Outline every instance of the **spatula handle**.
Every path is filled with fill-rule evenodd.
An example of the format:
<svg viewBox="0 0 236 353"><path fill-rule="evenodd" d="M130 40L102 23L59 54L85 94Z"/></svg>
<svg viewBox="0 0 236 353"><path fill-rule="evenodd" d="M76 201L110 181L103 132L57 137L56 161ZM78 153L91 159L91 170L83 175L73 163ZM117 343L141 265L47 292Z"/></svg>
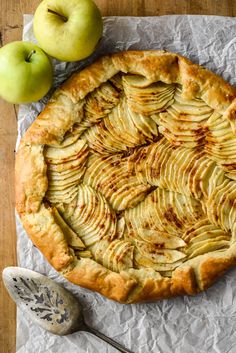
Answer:
<svg viewBox="0 0 236 353"><path fill-rule="evenodd" d="M104 341L108 343L112 346L116 348L118 350L123 353L133 353L133 352L125 348L118 343L113 340L100 332L86 325L84 325L83 330L84 331L88 332L98 337Z"/></svg>

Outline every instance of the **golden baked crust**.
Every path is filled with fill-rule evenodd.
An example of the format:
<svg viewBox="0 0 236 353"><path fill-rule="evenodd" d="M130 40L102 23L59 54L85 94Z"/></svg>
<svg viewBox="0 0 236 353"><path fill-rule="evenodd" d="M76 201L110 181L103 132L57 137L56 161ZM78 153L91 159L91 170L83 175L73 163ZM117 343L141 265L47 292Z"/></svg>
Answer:
<svg viewBox="0 0 236 353"><path fill-rule="evenodd" d="M131 303L172 297L178 295L195 294L208 287L227 270L236 264L236 204L235 200L236 164L236 90L217 75L177 54L163 51L128 51L103 57L82 71L75 74L56 90L46 107L29 128L22 139L16 158L16 207L27 233L49 262L71 282L98 292L111 299L124 303ZM132 128L129 132L129 119L133 122ZM158 227L154 220L159 217Z"/></svg>

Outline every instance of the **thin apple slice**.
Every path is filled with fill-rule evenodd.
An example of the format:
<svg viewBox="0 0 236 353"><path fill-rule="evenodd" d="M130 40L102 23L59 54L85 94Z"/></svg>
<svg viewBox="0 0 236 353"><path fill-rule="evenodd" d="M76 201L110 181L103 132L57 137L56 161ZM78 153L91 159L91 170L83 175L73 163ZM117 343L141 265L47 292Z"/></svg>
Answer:
<svg viewBox="0 0 236 353"><path fill-rule="evenodd" d="M221 203L220 205L221 200L223 200L227 191L231 186L231 182L230 179L225 179L222 185L217 186L208 199L206 203L207 213L209 219L213 224L218 225L221 227L225 227L224 226L220 221L220 213Z"/></svg>
<svg viewBox="0 0 236 353"><path fill-rule="evenodd" d="M233 131L232 131L230 123L226 117L220 116L219 114L213 116L208 122L208 130L206 135L206 139L205 150L209 157L216 161L216 162L222 166L225 171L231 172L231 169L235 169L236 160L236 156L234 151L236 144L236 137Z"/></svg>
<svg viewBox="0 0 236 353"><path fill-rule="evenodd" d="M150 259L147 257L143 256L140 252L136 251L135 250L134 257L134 262L137 268L141 269L145 268L149 268L159 272L170 271L172 271L183 263L184 259L171 263L155 263Z"/></svg>
<svg viewBox="0 0 236 353"><path fill-rule="evenodd" d="M59 225L67 239L69 245L77 249L84 249L85 247L84 243L82 241L79 237L68 225L64 220L58 211L54 206L52 209L52 211L54 216L57 224Z"/></svg>
<svg viewBox="0 0 236 353"><path fill-rule="evenodd" d="M183 247L187 244L179 237L158 231L154 229L147 229L139 228L138 231L140 237L145 241L149 243L156 244L156 245L161 244L167 249L176 249L182 247Z"/></svg>
<svg viewBox="0 0 236 353"><path fill-rule="evenodd" d="M130 109L136 113L140 113L145 115L154 114L165 109L174 102L173 98L175 90L175 85L165 84L161 82L151 83L147 81L147 79L142 78L139 76L127 75L123 77L124 92L127 98L127 103ZM137 86L140 85L140 87Z"/></svg>
<svg viewBox="0 0 236 353"><path fill-rule="evenodd" d="M173 144L190 148L203 145L207 128L207 122L212 115L213 111L205 102L200 99L196 99L188 100L182 97L182 92L179 86L175 92L174 99L174 103L169 107L167 107L166 112L160 113L158 117L159 131Z"/></svg>
<svg viewBox="0 0 236 353"><path fill-rule="evenodd" d="M150 118L133 112L127 107L125 99L122 99L116 108L106 117L99 124L88 129L83 136L84 139L88 141L89 147L100 154L117 153L115 152L125 151L129 148L133 148L139 145L145 144L147 141L151 141L158 136L158 131L155 122Z"/></svg>
<svg viewBox="0 0 236 353"><path fill-rule="evenodd" d="M165 249L157 248L159 247L145 242L136 241L137 250L141 253L140 254L152 261L154 263L158 263L156 264L162 263L164 264L173 263L180 260L185 258L186 256L183 252L176 250Z"/></svg>
<svg viewBox="0 0 236 353"><path fill-rule="evenodd" d="M68 223L75 231L79 235L86 246L87 247L93 245L107 235L112 239L116 233L116 224L117 220L114 212L109 206L104 197L99 193L94 190L89 186L81 185L78 189L77 199L77 203L73 211L68 218L68 213L62 213Z"/></svg>
<svg viewBox="0 0 236 353"><path fill-rule="evenodd" d="M230 242L227 238L223 239L220 239L220 236L218 240L216 237L215 241L211 241L207 240L206 243L202 244L203 245L196 248L196 249L191 252L188 253L188 258L193 258L200 255L218 250L222 249L226 249L229 248Z"/></svg>
<svg viewBox="0 0 236 353"><path fill-rule="evenodd" d="M49 202L53 204L57 204L62 202L65 203L69 203L73 200L76 195L78 190L78 186L77 185L75 186L69 187L65 192L64 194L61 193L61 189L60 191L55 191L46 194L46 198Z"/></svg>
<svg viewBox="0 0 236 353"><path fill-rule="evenodd" d="M218 229L218 227L214 225L209 222L208 218L204 218L200 220L193 225L187 228L185 232L182 236L182 239L187 243L191 242L191 240L195 237L204 233L205 232L210 232L216 229Z"/></svg>
<svg viewBox="0 0 236 353"><path fill-rule="evenodd" d="M46 160L50 162L50 161L55 159L57 160L61 160L62 162L73 156L77 156L80 152L82 149L83 151L86 144L84 140L78 139L76 142L68 146L63 148L47 147L45 148L44 153Z"/></svg>
<svg viewBox="0 0 236 353"><path fill-rule="evenodd" d="M120 211L128 207L132 207L143 199L146 193L150 189L150 185L140 183L134 175L129 173L127 160L117 155L110 157L106 157L95 156L90 159L83 181L90 185L97 190L101 191L113 208Z"/></svg>
<svg viewBox="0 0 236 353"><path fill-rule="evenodd" d="M125 241L119 240L115 240L109 245L103 255L103 265L113 271L117 272L131 268L133 268L133 252L134 248L131 243Z"/></svg>
<svg viewBox="0 0 236 353"><path fill-rule="evenodd" d="M119 92L108 82L101 85L91 93L87 96L86 103L84 108L85 114L84 124L88 126L88 127L99 122L102 119L107 116L118 103L119 101Z"/></svg>
<svg viewBox="0 0 236 353"><path fill-rule="evenodd" d="M202 233L192 238L189 244L190 248L193 244L200 243L201 246L202 244L203 240L204 241L208 242L210 239L217 240L222 237L227 238L227 240L230 240L230 235L219 228L214 228L216 229L209 230Z"/></svg>

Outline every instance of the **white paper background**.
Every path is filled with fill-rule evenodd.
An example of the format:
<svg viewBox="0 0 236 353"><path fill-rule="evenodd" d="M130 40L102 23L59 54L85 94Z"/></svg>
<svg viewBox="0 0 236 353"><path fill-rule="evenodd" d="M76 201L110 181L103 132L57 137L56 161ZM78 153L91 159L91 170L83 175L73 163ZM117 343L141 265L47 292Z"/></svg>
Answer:
<svg viewBox="0 0 236 353"><path fill-rule="evenodd" d="M106 299L97 294L73 285L60 277L51 267L36 248L30 242L17 217L18 251L18 261L19 265L45 274L59 282L78 296L83 304L86 322L90 325L125 345L135 353L236 353L236 269L229 272L207 291L195 297L184 297L161 301L149 304L122 305ZM104 36L99 48L93 57L81 63L73 63L67 64L54 61L55 69L55 78L54 87L70 76L71 72L84 66L98 56L111 52L128 49L165 49L179 53L188 57L195 62L204 65L215 72L221 75L232 84L236 84L236 20L232 18L209 16L189 16L171 16L138 18L134 17L110 17L104 18ZM91 335L82 332L64 337L57 337L32 324L29 318L18 312L17 325L17 353L112 353L117 351ZM19 112L18 129L19 133L18 144L21 136L43 107L47 98L39 103L21 106ZM25 15L24 39L34 41L32 29L32 15Z"/></svg>

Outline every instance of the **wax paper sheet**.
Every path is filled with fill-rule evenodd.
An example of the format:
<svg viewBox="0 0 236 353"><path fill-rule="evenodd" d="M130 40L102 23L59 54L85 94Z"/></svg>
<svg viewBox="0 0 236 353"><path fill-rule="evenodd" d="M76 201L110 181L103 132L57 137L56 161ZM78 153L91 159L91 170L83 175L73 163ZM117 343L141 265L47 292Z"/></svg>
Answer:
<svg viewBox="0 0 236 353"><path fill-rule="evenodd" d="M97 329L121 343L136 353L236 353L236 269L229 272L207 291L194 297L183 297L146 304L122 305L106 299L100 295L73 285L57 274L33 245L22 228L20 221L17 216L18 252L18 265L43 273L62 284L80 299L84 307L84 312L87 323ZM221 75L233 85L236 80L236 20L232 18L209 16L186 16L140 17L104 17L104 35L99 47L95 54L87 60L80 63L64 63L53 61L55 69L54 87L56 87L74 71L82 68L99 56L104 54L121 50L136 49L165 49L185 55L195 62L204 65L215 72ZM112 353L117 351L95 337L83 332L74 334L64 337L59 337L44 331L32 323L28 317L18 311L17 322L17 353ZM42 109L50 94L38 103L20 106L18 125L19 136L17 145L24 132ZM35 41L32 29L32 15L24 15L24 40Z"/></svg>

